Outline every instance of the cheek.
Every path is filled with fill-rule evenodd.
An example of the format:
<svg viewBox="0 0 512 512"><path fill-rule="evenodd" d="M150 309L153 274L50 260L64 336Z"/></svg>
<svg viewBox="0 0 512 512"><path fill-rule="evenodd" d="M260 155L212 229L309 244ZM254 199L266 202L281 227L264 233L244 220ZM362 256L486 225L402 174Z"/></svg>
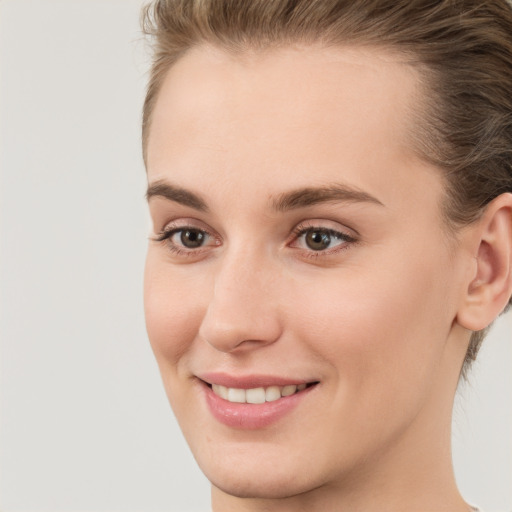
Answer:
<svg viewBox="0 0 512 512"><path fill-rule="evenodd" d="M296 301L291 307L309 343L323 359L328 362L344 383L358 391L371 388L377 392L394 389L398 392L404 389L404 380L414 386L427 386L428 374L433 372L442 355L443 347L449 333L451 320L447 303L447 283L449 276L446 262L436 254L428 255L419 250L421 254L413 255L405 261L403 256L381 254L379 260L359 267L346 267L304 288L308 290L307 294L297 291L290 295Z"/></svg>
<svg viewBox="0 0 512 512"><path fill-rule="evenodd" d="M184 279L179 272L171 271L170 266L149 251L146 262L144 281L144 304L147 333L154 353L161 370L169 370L174 373L184 354L188 351L196 336L204 311L202 303L201 291L188 279Z"/></svg>

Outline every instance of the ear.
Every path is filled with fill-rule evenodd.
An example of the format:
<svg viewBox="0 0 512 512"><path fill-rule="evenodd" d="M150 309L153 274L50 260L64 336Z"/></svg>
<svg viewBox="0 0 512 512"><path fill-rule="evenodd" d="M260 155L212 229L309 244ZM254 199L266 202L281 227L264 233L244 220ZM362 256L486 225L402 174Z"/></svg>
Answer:
<svg viewBox="0 0 512 512"><path fill-rule="evenodd" d="M482 217L475 225L475 273L470 282L457 315L457 322L468 330L478 331L488 326L505 309L512 294L512 193L507 193L499 196L488 205Z"/></svg>

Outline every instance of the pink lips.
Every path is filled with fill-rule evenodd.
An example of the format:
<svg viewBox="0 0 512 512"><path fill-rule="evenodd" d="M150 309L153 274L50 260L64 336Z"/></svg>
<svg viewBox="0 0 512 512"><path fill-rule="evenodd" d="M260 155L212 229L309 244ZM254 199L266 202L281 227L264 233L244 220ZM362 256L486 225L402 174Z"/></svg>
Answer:
<svg viewBox="0 0 512 512"><path fill-rule="evenodd" d="M222 373L215 373L211 372L198 375L200 379L210 384L217 384L231 388L248 389L260 387L279 386L307 383L309 381L301 380L296 380L274 376L262 375L234 376Z"/></svg>
<svg viewBox="0 0 512 512"><path fill-rule="evenodd" d="M216 395L208 384L218 384L229 388L248 389L260 387L279 386L306 383L306 381L300 381L271 376L256 375L252 376L237 377L218 373L209 373L198 376L203 381L202 387L209 410L216 419L227 426L240 429L261 429L271 425L292 411L316 386L312 386L290 396L283 397L277 400L260 404L232 403Z"/></svg>

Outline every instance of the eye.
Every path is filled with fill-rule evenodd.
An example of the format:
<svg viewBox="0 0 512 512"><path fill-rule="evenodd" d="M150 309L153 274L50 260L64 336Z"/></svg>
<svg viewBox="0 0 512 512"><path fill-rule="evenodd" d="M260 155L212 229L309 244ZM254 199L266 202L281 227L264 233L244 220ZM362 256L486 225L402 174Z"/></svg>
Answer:
<svg viewBox="0 0 512 512"><path fill-rule="evenodd" d="M323 230L312 230L306 232L304 236L304 241L307 247L313 250L318 251L329 249L334 238L330 232Z"/></svg>
<svg viewBox="0 0 512 512"><path fill-rule="evenodd" d="M313 226L309 227L299 226L294 230L295 238L290 245L295 248L317 253L325 252L329 253L344 248L355 241L354 237L340 231L325 227L317 227Z"/></svg>
<svg viewBox="0 0 512 512"><path fill-rule="evenodd" d="M189 249L195 249L202 246L206 242L208 238L208 234L205 232L198 229L190 228L175 231L170 239L175 243L179 240L180 244Z"/></svg>
<svg viewBox="0 0 512 512"><path fill-rule="evenodd" d="M219 241L214 236L204 229L192 226L178 226L171 224L152 239L157 242L164 242L167 248L172 252L179 255L189 256L202 254L202 252L210 246L214 246L219 245Z"/></svg>

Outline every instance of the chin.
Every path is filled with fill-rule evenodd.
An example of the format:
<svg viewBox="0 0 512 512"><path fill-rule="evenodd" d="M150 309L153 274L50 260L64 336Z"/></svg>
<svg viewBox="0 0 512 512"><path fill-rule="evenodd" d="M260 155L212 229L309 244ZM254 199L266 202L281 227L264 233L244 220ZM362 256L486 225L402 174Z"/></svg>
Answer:
<svg viewBox="0 0 512 512"><path fill-rule="evenodd" d="M237 464L230 464L226 461L222 464L210 464L206 466L200 462L201 469L212 485L224 493L239 498L272 499L281 499L299 495L319 487L321 483L314 481L314 477L304 469L303 465L294 465L294 472L274 463L270 469L264 464L253 465L247 464L242 468Z"/></svg>
<svg viewBox="0 0 512 512"><path fill-rule="evenodd" d="M266 499L284 499L299 495L307 492L313 490L316 486L309 485L305 482L299 483L293 480L288 476L284 479L271 475L267 475L263 478L253 475L248 475L244 477L232 474L228 476L219 475L214 471L213 476L206 474L212 485L224 493L239 498Z"/></svg>

